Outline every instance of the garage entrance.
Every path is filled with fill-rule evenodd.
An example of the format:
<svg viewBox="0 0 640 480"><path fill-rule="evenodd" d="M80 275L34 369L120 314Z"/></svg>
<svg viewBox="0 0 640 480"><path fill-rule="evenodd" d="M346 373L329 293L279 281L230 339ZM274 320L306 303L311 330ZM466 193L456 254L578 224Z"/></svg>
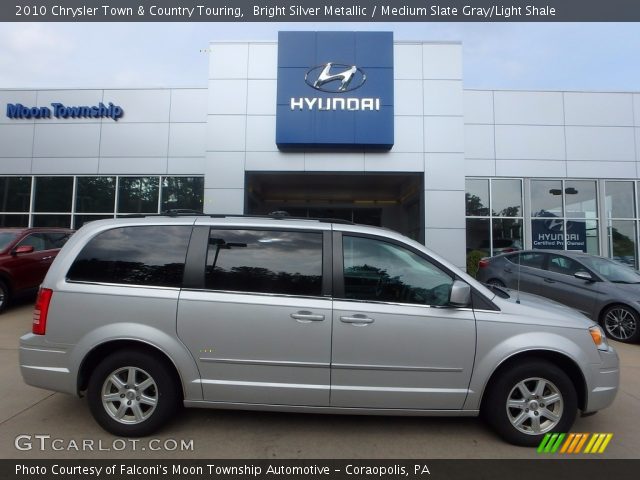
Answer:
<svg viewBox="0 0 640 480"><path fill-rule="evenodd" d="M365 174L289 173L267 173L247 172L245 179L245 214L267 214L274 211L285 211L295 217L336 218L363 224L386 227L395 230L424 243L423 173L369 173Z"/></svg>

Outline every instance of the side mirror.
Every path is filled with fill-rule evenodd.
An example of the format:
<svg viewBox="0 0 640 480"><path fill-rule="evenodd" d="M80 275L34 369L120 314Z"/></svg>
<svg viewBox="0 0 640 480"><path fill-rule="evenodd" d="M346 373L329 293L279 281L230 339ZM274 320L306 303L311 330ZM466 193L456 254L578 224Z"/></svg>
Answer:
<svg viewBox="0 0 640 480"><path fill-rule="evenodd" d="M455 280L451 288L451 292L450 296L449 305L453 307L466 307L470 305L471 295L471 287L466 283L460 280Z"/></svg>
<svg viewBox="0 0 640 480"><path fill-rule="evenodd" d="M583 271L579 271L574 274L575 278L589 282L593 282L595 281L591 274L589 272Z"/></svg>
<svg viewBox="0 0 640 480"><path fill-rule="evenodd" d="M23 246L19 246L12 251L12 254L15 255L22 254L31 253L34 251L34 247L31 245L21 245Z"/></svg>

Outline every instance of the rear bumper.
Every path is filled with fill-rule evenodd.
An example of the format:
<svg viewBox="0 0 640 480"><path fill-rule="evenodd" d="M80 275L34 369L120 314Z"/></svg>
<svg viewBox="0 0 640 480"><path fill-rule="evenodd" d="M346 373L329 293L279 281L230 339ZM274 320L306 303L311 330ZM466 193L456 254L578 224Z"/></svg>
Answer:
<svg viewBox="0 0 640 480"><path fill-rule="evenodd" d="M20 338L19 359L21 373L25 383L40 388L77 395L76 376L69 367L69 353L66 348L47 346L42 337L29 333Z"/></svg>
<svg viewBox="0 0 640 480"><path fill-rule="evenodd" d="M619 359L616 351L610 346L608 351L599 351L602 362L598 364L590 364L591 381L588 386L587 399L586 406L583 413L592 413L607 407L612 404L618 391L620 374L619 365Z"/></svg>

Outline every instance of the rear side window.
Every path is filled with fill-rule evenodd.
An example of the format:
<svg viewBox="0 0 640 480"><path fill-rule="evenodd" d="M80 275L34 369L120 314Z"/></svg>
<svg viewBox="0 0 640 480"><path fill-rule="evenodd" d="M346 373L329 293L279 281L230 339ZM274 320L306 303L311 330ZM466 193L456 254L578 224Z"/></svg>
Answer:
<svg viewBox="0 0 640 480"><path fill-rule="evenodd" d="M573 275L579 271L586 269L573 260L563 256L557 255L551 255L547 269L552 272L568 275Z"/></svg>
<svg viewBox="0 0 640 480"><path fill-rule="evenodd" d="M49 242L48 247L52 249L62 248L67 241L70 237L71 233L59 233L48 233L47 235Z"/></svg>
<svg viewBox="0 0 640 480"><path fill-rule="evenodd" d="M210 233L206 269L206 288L216 290L310 296L320 296L322 291L322 234L313 232L270 231L264 230L236 230L212 229Z"/></svg>
<svg viewBox="0 0 640 480"><path fill-rule="evenodd" d="M113 229L99 234L85 246L72 265L67 275L68 280L165 287L181 287L187 249L192 227L188 226L134 226Z"/></svg>
<svg viewBox="0 0 640 480"><path fill-rule="evenodd" d="M532 252L530 253L520 253L511 255L507 257L510 262L517 264L519 263L523 266L534 268L542 269L544 262L545 258L545 254L541 253Z"/></svg>

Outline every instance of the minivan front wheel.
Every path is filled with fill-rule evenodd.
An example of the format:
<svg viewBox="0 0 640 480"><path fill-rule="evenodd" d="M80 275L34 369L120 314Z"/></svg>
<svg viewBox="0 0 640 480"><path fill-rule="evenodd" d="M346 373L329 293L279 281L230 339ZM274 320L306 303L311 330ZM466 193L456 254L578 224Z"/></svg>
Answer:
<svg viewBox="0 0 640 480"><path fill-rule="evenodd" d="M574 385L564 371L544 360L530 360L501 373L490 388L483 402L483 414L492 427L505 439L514 444L524 446L537 446L547 432L567 432L573 424L577 411L577 397Z"/></svg>
<svg viewBox="0 0 640 480"><path fill-rule="evenodd" d="M90 378L87 393L90 409L97 422L106 430L115 435L140 437L148 435L157 430L173 416L179 404L179 397L178 393L180 386L175 384L174 376L166 364L148 353L136 351L121 351L107 357L97 366Z"/></svg>

